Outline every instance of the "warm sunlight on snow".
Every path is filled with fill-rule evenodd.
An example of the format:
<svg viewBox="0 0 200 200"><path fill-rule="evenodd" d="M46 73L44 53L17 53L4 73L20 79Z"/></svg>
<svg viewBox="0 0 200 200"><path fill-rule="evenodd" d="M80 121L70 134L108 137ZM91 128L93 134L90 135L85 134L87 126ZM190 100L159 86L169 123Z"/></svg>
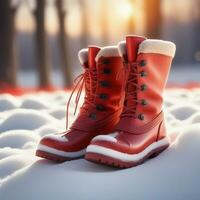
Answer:
<svg viewBox="0 0 200 200"><path fill-rule="evenodd" d="M5 200L26 199L33 200L37 199L50 200L80 199L82 196L82 200L95 199L98 193L98 199L132 200L133 196L137 199L167 199L188 199L188 193L192 195L190 199L197 199L200 194L198 187L200 183L199 177L200 161L199 157L200 149L200 89L187 90L185 89L167 89L165 92L165 114L169 136L173 141L176 137L176 142L171 145L168 149L157 157L137 167L124 170L115 170L88 162L83 159L56 164L34 157L35 149L40 138L46 134L58 132L65 129L66 100L69 94L63 91L48 93L41 92L37 95L27 94L17 97L6 94L0 94L0 172L0 199ZM74 103L70 111L70 124L74 118L73 113ZM78 192L74 192L74 188L79 188ZM102 186L107 189L102 192ZM119 187L121 192L115 192ZM122 181L126 183L121 185ZM92 186L93 192L90 192Z"/></svg>

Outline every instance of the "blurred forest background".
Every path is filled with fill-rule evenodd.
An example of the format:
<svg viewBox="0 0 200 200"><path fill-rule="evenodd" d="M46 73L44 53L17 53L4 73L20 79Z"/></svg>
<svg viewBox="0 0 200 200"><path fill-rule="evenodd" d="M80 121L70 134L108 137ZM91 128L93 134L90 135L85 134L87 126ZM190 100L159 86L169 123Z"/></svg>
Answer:
<svg viewBox="0 0 200 200"><path fill-rule="evenodd" d="M0 0L0 87L10 86L15 87L34 87L38 86L43 87L49 87L50 85L63 86L67 87L72 85L72 80L81 70L77 55L79 50L90 45L115 45L118 41L123 40L126 34L131 34L144 35L150 38L159 38L174 41L177 46L177 51L172 70L172 81L181 80L190 77L190 81L198 79L200 75L200 0L97 0ZM183 71L183 74L178 73Z"/></svg>

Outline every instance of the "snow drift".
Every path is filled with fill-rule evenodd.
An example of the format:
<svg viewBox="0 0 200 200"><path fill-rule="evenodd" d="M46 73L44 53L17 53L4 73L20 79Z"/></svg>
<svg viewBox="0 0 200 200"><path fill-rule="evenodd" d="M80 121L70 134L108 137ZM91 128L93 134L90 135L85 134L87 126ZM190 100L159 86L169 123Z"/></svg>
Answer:
<svg viewBox="0 0 200 200"><path fill-rule="evenodd" d="M144 164L131 169L119 170L91 163L82 159L57 164L34 156L35 148L41 137L47 134L64 130L65 126L65 105L68 94L63 92L41 93L37 94L37 98L33 95L24 95L19 97L15 97L10 95L0 95L0 200L7 200L25 199L34 200L38 199L47 200L64 200L68 199L77 200L88 200L93 199L114 200L153 199L172 199L176 200L193 199L191 200L200 199L200 189L199 191L200 180L200 89L187 90L183 89L168 89L165 93L165 113L169 135L172 141L172 145L164 152L154 159L149 160ZM70 122L73 122L73 110L74 104L72 104L72 110L70 113Z"/></svg>

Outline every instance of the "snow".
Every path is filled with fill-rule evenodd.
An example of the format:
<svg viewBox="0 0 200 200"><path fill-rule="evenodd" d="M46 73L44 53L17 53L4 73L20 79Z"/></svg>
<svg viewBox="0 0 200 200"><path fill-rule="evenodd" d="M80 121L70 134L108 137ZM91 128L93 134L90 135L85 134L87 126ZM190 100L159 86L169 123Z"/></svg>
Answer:
<svg viewBox="0 0 200 200"><path fill-rule="evenodd" d="M200 180L200 89L187 90L185 89L168 89L165 93L165 114L169 136L172 140L172 145L164 152L157 157L148 161L142 165L133 168L121 170L116 169L91 163L83 159L75 160L58 164L42 159L35 157L34 153L38 142L42 136L52 133L63 131L65 127L66 101L70 93L60 91L49 93L41 92L36 94L27 94L22 96L16 97L6 94L0 94L0 200L7 200L25 199L34 200L38 199L47 200L64 200L68 199L79 200L103 199L104 200L117 200L150 199L154 200L161 199L167 199L183 200L190 199L200 199L200 189L199 191ZM73 112L74 104L72 102L70 112L70 123L74 120Z"/></svg>

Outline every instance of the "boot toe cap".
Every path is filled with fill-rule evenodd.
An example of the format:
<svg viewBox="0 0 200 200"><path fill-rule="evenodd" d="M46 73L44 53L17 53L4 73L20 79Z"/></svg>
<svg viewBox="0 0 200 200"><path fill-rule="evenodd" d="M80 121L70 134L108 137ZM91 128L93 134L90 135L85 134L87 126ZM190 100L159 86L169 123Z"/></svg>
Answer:
<svg viewBox="0 0 200 200"><path fill-rule="evenodd" d="M113 143L117 142L117 139L114 137L110 135L99 135L95 137L92 139L92 142L98 141L102 141L113 142Z"/></svg>
<svg viewBox="0 0 200 200"><path fill-rule="evenodd" d="M45 136L40 140L39 144L51 147L55 147L61 143L68 142L68 141L67 137L62 135L56 134L50 134Z"/></svg>

